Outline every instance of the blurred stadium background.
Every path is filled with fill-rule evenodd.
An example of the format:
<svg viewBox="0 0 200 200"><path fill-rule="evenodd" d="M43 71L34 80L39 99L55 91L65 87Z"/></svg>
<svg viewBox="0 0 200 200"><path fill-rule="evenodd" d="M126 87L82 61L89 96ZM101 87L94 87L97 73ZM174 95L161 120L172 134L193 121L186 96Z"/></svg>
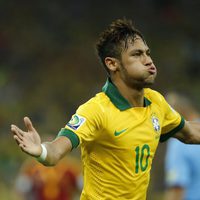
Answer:
<svg viewBox="0 0 200 200"><path fill-rule="evenodd" d="M43 138L53 138L70 118L71 114L75 111L78 105L84 102L101 89L106 79L106 75L95 54L94 45L99 33L114 19L124 17L131 18L134 22L136 27L143 32L151 50L153 58L159 73L156 83L153 87L164 94L170 90L185 91L200 108L200 77L200 27L198 23L200 16L200 2L196 0L128 0L124 1L118 0L113 1L79 0L42 1L8 0L0 0L0 7L0 132L0 200L15 200L14 184L20 167L27 156L21 153L12 138L10 131L10 124L15 123L23 127L22 119L26 115L30 117L41 134ZM165 153L165 144L161 144L154 161L148 200L162 200L164 188L163 175L163 161ZM79 152L74 151L74 156L79 157Z"/></svg>

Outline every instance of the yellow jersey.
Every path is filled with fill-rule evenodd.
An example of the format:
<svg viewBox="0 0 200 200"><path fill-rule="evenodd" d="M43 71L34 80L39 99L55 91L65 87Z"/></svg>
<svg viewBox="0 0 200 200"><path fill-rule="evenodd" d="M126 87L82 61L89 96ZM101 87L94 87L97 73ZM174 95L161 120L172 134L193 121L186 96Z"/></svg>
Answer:
<svg viewBox="0 0 200 200"><path fill-rule="evenodd" d="M145 200L150 177L150 171L152 163L159 141L164 141L184 127L184 120L176 111L172 109L161 94L149 88L144 89L144 107L132 107L127 100L120 94L118 90L109 79L104 86L103 91L99 93L84 104L80 106L72 118L63 129L59 132L58 136L66 136L71 140L73 149L80 145L83 165L84 186L80 200Z"/></svg>

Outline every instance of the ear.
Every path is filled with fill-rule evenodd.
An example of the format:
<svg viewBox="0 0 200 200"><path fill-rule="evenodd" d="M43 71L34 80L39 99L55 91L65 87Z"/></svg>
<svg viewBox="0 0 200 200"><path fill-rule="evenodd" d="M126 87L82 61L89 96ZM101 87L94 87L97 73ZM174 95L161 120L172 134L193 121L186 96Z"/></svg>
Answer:
<svg viewBox="0 0 200 200"><path fill-rule="evenodd" d="M110 57L106 57L105 59L105 63L108 68L111 72L114 72L118 70L119 62L116 58Z"/></svg>

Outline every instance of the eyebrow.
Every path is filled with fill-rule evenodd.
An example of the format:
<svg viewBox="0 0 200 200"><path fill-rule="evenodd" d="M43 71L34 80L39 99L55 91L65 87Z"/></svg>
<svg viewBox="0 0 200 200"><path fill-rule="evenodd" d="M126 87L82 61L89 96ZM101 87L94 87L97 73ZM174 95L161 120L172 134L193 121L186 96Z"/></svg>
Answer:
<svg viewBox="0 0 200 200"><path fill-rule="evenodd" d="M148 48L144 50L142 49L134 49L129 52L131 53L135 52L133 53L138 52L142 53L145 52L150 52L150 49Z"/></svg>

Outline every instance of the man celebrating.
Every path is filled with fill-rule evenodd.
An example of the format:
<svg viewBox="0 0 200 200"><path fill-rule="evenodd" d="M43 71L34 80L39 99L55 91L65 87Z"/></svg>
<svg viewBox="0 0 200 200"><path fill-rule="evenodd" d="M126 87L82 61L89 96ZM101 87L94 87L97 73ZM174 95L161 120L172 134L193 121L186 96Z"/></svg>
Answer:
<svg viewBox="0 0 200 200"><path fill-rule="evenodd" d="M11 130L20 148L26 153L36 158L45 165L55 165L63 156L74 148L80 146L82 155L84 182L84 186L80 200L105 200L109 199L114 200L118 199L137 200L145 200L147 188L149 183L151 165L159 141L164 141L170 137L173 136L186 143L200 143L200 124L196 122L187 122L175 111L170 107L161 94L148 88L148 87L154 83L157 71L150 56L150 50L143 36L138 30L134 28L131 21L124 19L120 19L113 22L106 30L102 32L97 43L97 51L100 59L108 74L108 79L101 92L84 104L80 106L71 119L59 133L55 140L42 143L39 135L33 126L29 118L25 117L24 121L28 131L23 131L15 125L11 125Z"/></svg>

